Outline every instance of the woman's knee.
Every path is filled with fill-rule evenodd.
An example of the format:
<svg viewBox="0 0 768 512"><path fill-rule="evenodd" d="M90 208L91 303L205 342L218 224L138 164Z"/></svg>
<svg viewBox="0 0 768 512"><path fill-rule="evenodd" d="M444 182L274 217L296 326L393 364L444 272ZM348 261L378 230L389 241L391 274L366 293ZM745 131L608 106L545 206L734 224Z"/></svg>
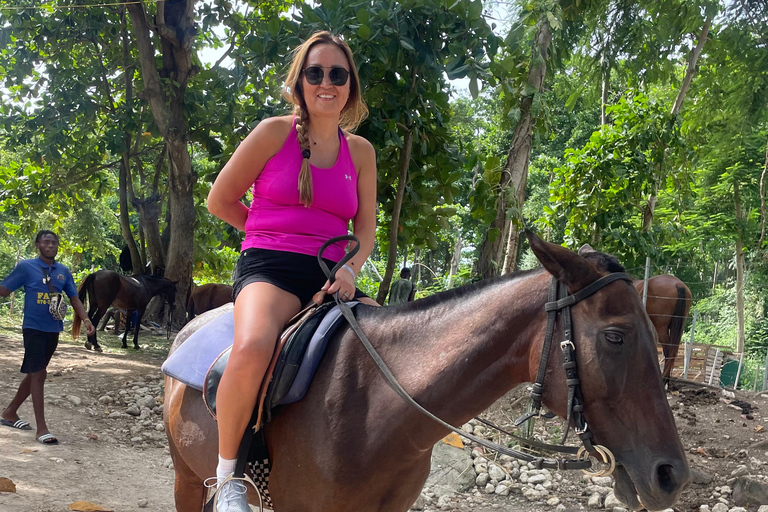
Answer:
<svg viewBox="0 0 768 512"><path fill-rule="evenodd" d="M234 363L237 367L249 368L260 363L266 365L272 357L276 344L277 340L268 337L255 335L252 334L241 338L236 339L227 365L228 367Z"/></svg>

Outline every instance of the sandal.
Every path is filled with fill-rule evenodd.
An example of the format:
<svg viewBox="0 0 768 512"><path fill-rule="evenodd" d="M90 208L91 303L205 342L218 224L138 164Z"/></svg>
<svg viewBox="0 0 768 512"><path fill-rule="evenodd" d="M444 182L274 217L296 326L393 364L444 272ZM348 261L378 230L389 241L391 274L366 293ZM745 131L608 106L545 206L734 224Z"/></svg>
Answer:
<svg viewBox="0 0 768 512"><path fill-rule="evenodd" d="M56 437L49 433L47 433L38 437L36 440L42 444L49 445L58 445L59 443Z"/></svg>
<svg viewBox="0 0 768 512"><path fill-rule="evenodd" d="M19 419L15 421L8 420L3 418L4 419L0 419L0 424L13 428L21 430L31 430L31 427L29 423L23 420Z"/></svg>

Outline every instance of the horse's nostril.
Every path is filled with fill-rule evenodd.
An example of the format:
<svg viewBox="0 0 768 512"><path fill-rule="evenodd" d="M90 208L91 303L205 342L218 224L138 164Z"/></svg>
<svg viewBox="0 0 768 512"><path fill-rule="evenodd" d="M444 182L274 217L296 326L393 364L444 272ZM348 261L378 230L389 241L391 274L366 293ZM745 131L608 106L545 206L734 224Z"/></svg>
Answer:
<svg viewBox="0 0 768 512"><path fill-rule="evenodd" d="M657 471L658 482L661 489L667 493L673 493L677 488L677 480L674 474L674 466L667 464L662 464L658 466Z"/></svg>

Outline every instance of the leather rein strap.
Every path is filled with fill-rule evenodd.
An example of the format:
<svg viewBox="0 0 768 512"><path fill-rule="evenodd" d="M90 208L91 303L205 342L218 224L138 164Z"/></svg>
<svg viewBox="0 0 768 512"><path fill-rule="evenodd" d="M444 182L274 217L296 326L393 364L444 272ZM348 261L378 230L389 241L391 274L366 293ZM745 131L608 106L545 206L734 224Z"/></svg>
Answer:
<svg viewBox="0 0 768 512"><path fill-rule="evenodd" d="M578 451L579 459L551 459L539 457L491 442L468 433L445 422L417 403L399 383L360 328L352 311L339 297L338 291L333 297L342 314L358 337L391 388L407 403L445 428L491 450L534 464L537 469L546 468L550 469L585 470L591 468L592 464L588 457L582 457L583 450ZM555 291L555 300L550 299L546 306L549 316L545 342L535 389L540 390L536 415L540 408L543 379L556 316L561 309L567 309L567 330L564 322L564 332L569 333L560 346L569 345L571 351L574 347L570 339L570 306L587 297L608 284L618 279L631 280L627 274L615 273L603 277L573 295L567 296L567 289L563 286L565 296L557 301L557 291ZM352 235L332 238L322 246L318 255L318 262L332 283L335 279L335 272L358 251L359 241ZM587 426L581 414L583 408L575 370L575 354L571 352L569 361L564 363L569 384L575 381L573 394L569 389L569 420L571 416L571 410L579 413L572 416L578 432L582 421L585 433ZM353 241L357 244L330 272L321 256L326 247L334 243L346 240ZM601 447L595 449L590 441L586 448L608 463L608 458L602 450L608 450ZM578 449L564 446L566 453L573 453ZM552 288L557 288L557 280L553 278L553 283L549 296L553 294Z"/></svg>

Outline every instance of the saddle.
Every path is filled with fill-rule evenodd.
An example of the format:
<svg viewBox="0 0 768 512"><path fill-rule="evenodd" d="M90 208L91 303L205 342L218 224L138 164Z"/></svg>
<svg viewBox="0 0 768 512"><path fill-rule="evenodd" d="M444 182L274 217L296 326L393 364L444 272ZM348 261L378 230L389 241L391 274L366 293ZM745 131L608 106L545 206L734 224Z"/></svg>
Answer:
<svg viewBox="0 0 768 512"><path fill-rule="evenodd" d="M254 427L258 429L271 420L272 408L298 401L305 395L329 340L344 320L336 303L330 302L320 305L312 303L290 320L279 339L259 391ZM163 364L162 372L202 392L204 401L211 415L216 418L216 393L231 351L234 333L233 306L226 305L216 310L217 315L186 340ZM353 308L359 302L353 302L348 305Z"/></svg>

